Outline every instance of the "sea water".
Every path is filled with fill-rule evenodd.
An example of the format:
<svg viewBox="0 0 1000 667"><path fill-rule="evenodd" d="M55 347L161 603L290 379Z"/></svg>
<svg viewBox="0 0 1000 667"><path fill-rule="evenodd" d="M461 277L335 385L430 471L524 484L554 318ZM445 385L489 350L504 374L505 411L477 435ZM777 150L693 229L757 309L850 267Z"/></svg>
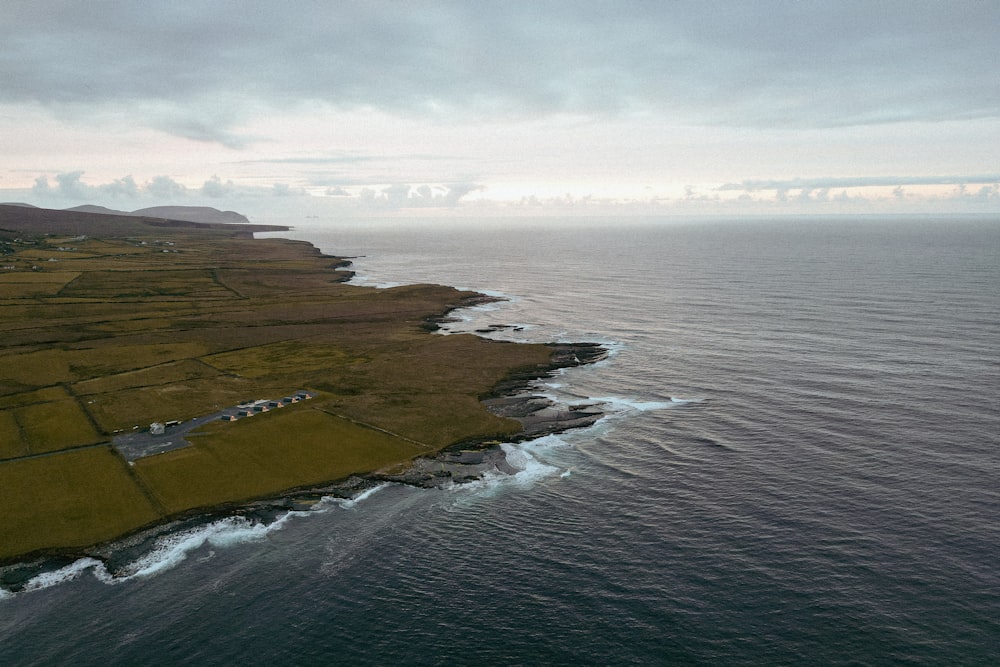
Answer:
<svg viewBox="0 0 1000 667"><path fill-rule="evenodd" d="M266 524L231 516L175 531L116 572L84 558L34 578L20 592L0 591L0 661L4 664L641 664L995 664L1000 658L1000 403L1000 223L996 219L858 218L764 220L485 220L310 224L284 234L311 241L329 254L354 256L358 284L443 283L503 295L508 301L463 311L452 332L509 323L491 338L602 342L612 354L595 366L566 370L537 388L562 403L601 402L608 416L592 427L503 448L517 474L490 474L477 482L433 490L386 484L353 501L329 500Z"/></svg>

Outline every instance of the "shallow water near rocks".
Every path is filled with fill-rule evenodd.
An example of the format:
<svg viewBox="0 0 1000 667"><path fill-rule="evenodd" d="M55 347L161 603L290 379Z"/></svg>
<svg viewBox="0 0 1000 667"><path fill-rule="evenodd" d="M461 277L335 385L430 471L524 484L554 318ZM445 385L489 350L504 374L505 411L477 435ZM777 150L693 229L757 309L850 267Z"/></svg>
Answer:
<svg viewBox="0 0 1000 667"><path fill-rule="evenodd" d="M1000 652L1000 522L1000 419L996 398L1000 383L1000 226L996 221L841 218L825 220L689 221L591 221L584 227L542 221L336 225L293 230L328 253L355 256L359 284L436 282L508 295L512 300L465 311L450 328L509 340L601 342L613 352L605 362L561 372L538 387L540 393L567 405L601 401L608 415L591 427L503 447L510 470L489 472L479 481L434 490L387 483L353 500L327 500L270 518L231 518L179 529L115 573L96 561L76 561L0 598L0 660L5 664L184 664L277 663L750 664L994 664Z"/></svg>

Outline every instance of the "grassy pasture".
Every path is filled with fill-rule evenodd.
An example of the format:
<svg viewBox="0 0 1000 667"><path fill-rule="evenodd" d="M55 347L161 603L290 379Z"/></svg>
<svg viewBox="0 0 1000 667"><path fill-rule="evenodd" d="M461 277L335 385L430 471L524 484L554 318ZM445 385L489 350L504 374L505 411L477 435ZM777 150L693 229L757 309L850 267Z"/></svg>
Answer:
<svg viewBox="0 0 1000 667"><path fill-rule="evenodd" d="M54 402L33 404L14 410L13 413L24 434L30 452L34 454L61 450L68 447L97 443L102 439L95 430L87 417L74 399Z"/></svg>
<svg viewBox="0 0 1000 667"><path fill-rule="evenodd" d="M0 284L43 284L54 283L63 285L73 280L81 274L76 271L59 271L57 272L20 272L0 273Z"/></svg>
<svg viewBox="0 0 1000 667"><path fill-rule="evenodd" d="M0 381L6 380L28 386L46 386L68 381L72 376L69 366L69 362L62 350L52 349L17 355L10 355L0 356Z"/></svg>
<svg viewBox="0 0 1000 667"><path fill-rule="evenodd" d="M107 344L87 349L52 349L26 353L0 356L0 381L7 380L24 385L44 386L65 382L75 382L133 369L139 369L198 356L207 352L204 346L196 343L163 343L142 345L119 345Z"/></svg>
<svg viewBox="0 0 1000 667"><path fill-rule="evenodd" d="M36 248L26 249L18 253L18 257L23 260L34 262L47 262L51 259L59 261L76 258L85 257L87 255L79 255L73 252L59 251L54 248L42 247Z"/></svg>
<svg viewBox="0 0 1000 667"><path fill-rule="evenodd" d="M138 460L134 468L168 512L178 512L194 507L223 503L274 494L284 489L322 483L357 473L375 470L395 462L407 460L422 452L419 448L407 442L312 409L306 403L234 422L210 424L194 440L197 444L193 447Z"/></svg>
<svg viewBox="0 0 1000 667"><path fill-rule="evenodd" d="M75 377L80 380L136 369L142 369L170 362L192 358L206 353L205 345L193 342L186 343L167 343L124 345L102 344L91 348L66 350L65 355Z"/></svg>
<svg viewBox="0 0 1000 667"><path fill-rule="evenodd" d="M0 459L12 458L29 454L30 452L21 435L20 426L15 417L13 410L0 410Z"/></svg>
<svg viewBox="0 0 1000 667"><path fill-rule="evenodd" d="M82 396L120 392L141 387L181 384L196 380L218 376L217 370L192 359L179 360L136 370L102 376L79 382L73 385L73 392Z"/></svg>
<svg viewBox="0 0 1000 667"><path fill-rule="evenodd" d="M512 435L520 429L518 421L501 418L488 413L474 397L440 393L409 397L387 394L367 393L362 395L339 401L335 399L324 402L324 407L334 413L395 433L403 434L434 449L440 449L454 443L478 437L490 439Z"/></svg>
<svg viewBox="0 0 1000 667"><path fill-rule="evenodd" d="M153 421L184 420L205 415L235 405L240 401L249 398L278 397L297 387L274 386L226 376L192 378L182 382L172 382L88 396L88 410L104 432L110 433L117 429L130 428L135 425L146 427Z"/></svg>
<svg viewBox="0 0 1000 667"><path fill-rule="evenodd" d="M66 435L74 433L73 423L82 416L86 422L85 415L77 408L75 412L54 407L64 403L74 404L71 398L62 386L0 397L0 458L9 458L37 453L66 442ZM69 422L67 429L50 441L47 432L48 410L52 410L51 414L62 414ZM84 439L79 442L72 442L69 444L86 444L95 440L93 430L88 422L75 433ZM33 444L42 448L36 450Z"/></svg>
<svg viewBox="0 0 1000 667"><path fill-rule="evenodd" d="M79 276L80 272L65 271L53 272L17 271L19 272L0 273L0 299L19 299L33 297L41 295L56 295L69 282Z"/></svg>
<svg viewBox="0 0 1000 667"><path fill-rule="evenodd" d="M83 297L103 299L169 296L185 296L198 295L202 298L217 297L233 297L232 293L215 281L212 271L204 269L150 270L128 271L99 270L86 272L62 289L61 295L69 297Z"/></svg>
<svg viewBox="0 0 1000 667"><path fill-rule="evenodd" d="M332 345L321 345L291 341L282 341L275 343L248 348L202 357L202 361L222 371L247 377L256 378L270 375L287 373L290 368L296 373L326 369L350 362L345 351Z"/></svg>
<svg viewBox="0 0 1000 667"><path fill-rule="evenodd" d="M74 247L75 251L90 257L99 257L104 255L115 254L134 249L131 244L120 240L112 240L108 241L90 238L81 240L77 237L62 236L64 237L52 237L48 239L48 245L58 247Z"/></svg>
<svg viewBox="0 0 1000 667"><path fill-rule="evenodd" d="M26 392L19 394L4 396L0 397L0 410L10 408L19 407L36 403L40 403L64 400L71 397L62 386L54 386L32 391Z"/></svg>
<svg viewBox="0 0 1000 667"><path fill-rule="evenodd" d="M94 256L90 253L86 252L80 252L76 250L58 250L54 252L50 250L41 252L38 254L46 258L46 261L52 261L63 262L77 260L89 260Z"/></svg>
<svg viewBox="0 0 1000 667"><path fill-rule="evenodd" d="M82 547L112 538L157 520L160 516L130 476L124 463L108 446L33 459L0 463L0 505L4 510L0 515L0 559L47 548Z"/></svg>
<svg viewBox="0 0 1000 667"><path fill-rule="evenodd" d="M7 300L15 300L29 298L40 295L49 295L57 293L61 286L53 283L0 283L0 301Z"/></svg>
<svg viewBox="0 0 1000 667"><path fill-rule="evenodd" d="M88 327L91 331L110 334L120 334L170 329L175 324L176 320L164 317L145 317L141 318L132 318L101 322L92 324Z"/></svg>
<svg viewBox="0 0 1000 667"><path fill-rule="evenodd" d="M324 483L357 473L403 464L415 456L467 439L497 437L518 430L518 423L493 416L477 401L512 370L548 364L550 351L546 346L501 344L470 336L430 336L424 320L464 303L475 295L442 286L416 285L380 290L343 284L334 258L324 256L309 244L278 239L235 238L233 231L195 227L151 228L143 220L81 215L61 216L39 210L11 211L0 205L2 227L16 231L22 214L63 236L20 244L4 261L27 266L45 245L73 270L20 272L0 283L21 297L0 301L0 459L47 451L55 454L0 463L0 560L35 549L93 544L173 513L274 494L289 488ZM216 422L189 436L195 446L139 460L130 468L110 448L70 449L99 442L115 430L206 415L248 399L281 397L301 387L321 390L314 400L233 423ZM51 249L59 245L76 248L77 258ZM158 502L145 497L147 487Z"/></svg>

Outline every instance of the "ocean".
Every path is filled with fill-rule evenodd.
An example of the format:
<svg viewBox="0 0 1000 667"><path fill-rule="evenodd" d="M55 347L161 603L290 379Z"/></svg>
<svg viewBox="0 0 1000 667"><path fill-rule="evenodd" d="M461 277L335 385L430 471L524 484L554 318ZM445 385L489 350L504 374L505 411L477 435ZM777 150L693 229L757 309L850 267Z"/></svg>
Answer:
<svg viewBox="0 0 1000 667"><path fill-rule="evenodd" d="M534 341L591 341L606 344L611 356L596 365L567 370L538 384L537 391L565 404L601 402L608 415L592 427L503 447L517 474L488 474L481 480L441 490L385 484L351 500L324 499L314 510L280 515L271 523L230 517L180 529L113 572L86 558L34 578L19 592L0 590L0 665L198 664L361 664L996 665L1000 659L1000 219L840 217L727 220L551 219L342 222L308 221L283 235L308 240L330 254L353 256L359 284L443 283L503 296L508 300L459 312L451 333L509 323L490 337Z"/></svg>

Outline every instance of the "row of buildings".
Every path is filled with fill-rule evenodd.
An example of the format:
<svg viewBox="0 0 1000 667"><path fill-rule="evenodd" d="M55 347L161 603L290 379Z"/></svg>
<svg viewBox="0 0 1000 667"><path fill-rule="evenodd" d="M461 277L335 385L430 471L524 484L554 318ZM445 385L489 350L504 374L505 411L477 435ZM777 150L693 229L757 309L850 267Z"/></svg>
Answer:
<svg viewBox="0 0 1000 667"><path fill-rule="evenodd" d="M238 405L234 410L227 410L219 418L224 421L235 421L241 418L255 416L253 415L258 414L313 398L313 394L306 391L299 391L292 395L286 396L280 399L272 400L263 399Z"/></svg>
<svg viewBox="0 0 1000 667"><path fill-rule="evenodd" d="M276 400L261 399L253 401L246 401L232 408L222 411L219 418L223 421L236 421L241 418L248 417L274 409L281 408L305 400L313 399L314 394L303 390ZM155 436L164 435L169 428L180 425L180 421L167 421L150 423L149 434Z"/></svg>

